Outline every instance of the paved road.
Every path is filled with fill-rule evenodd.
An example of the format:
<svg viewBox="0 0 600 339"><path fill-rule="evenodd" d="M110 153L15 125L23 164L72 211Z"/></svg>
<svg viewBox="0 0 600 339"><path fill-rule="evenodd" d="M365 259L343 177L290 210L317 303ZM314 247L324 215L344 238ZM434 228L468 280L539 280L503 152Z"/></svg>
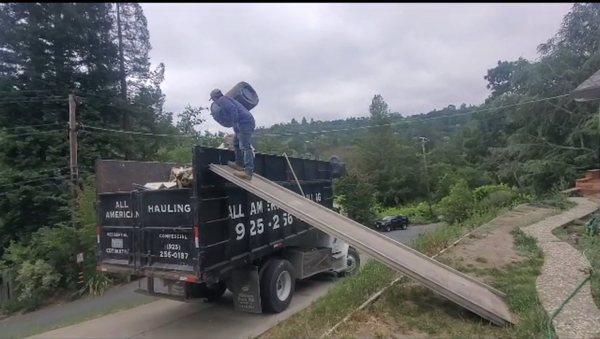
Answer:
<svg viewBox="0 0 600 339"><path fill-rule="evenodd" d="M234 311L232 298L229 291L219 303L212 304L204 303L185 303L164 299L99 318L41 334L33 338L170 338L245 338L257 336L293 314L301 310L320 297L324 295L337 279L331 275L324 274L309 280L299 282L290 307L284 312L277 314L251 314Z"/></svg>
<svg viewBox="0 0 600 339"><path fill-rule="evenodd" d="M156 298L136 293L133 291L138 288L138 283L135 281L130 283L114 287L105 292L102 296L96 297L88 297L80 299L67 303L49 306L36 311L10 317L0 320L0 338L21 338L32 334L75 323L101 315L117 311L121 309L127 309L150 302L158 299Z"/></svg>
<svg viewBox="0 0 600 339"><path fill-rule="evenodd" d="M397 230L389 232L383 232L382 234L387 236L391 238L404 244L409 244L413 241L418 238L418 236L425 233L430 232L444 224L442 223L432 223L434 224L413 225L409 226L406 230Z"/></svg>
<svg viewBox="0 0 600 339"><path fill-rule="evenodd" d="M290 307L284 312L277 314L254 314L235 312L229 291L221 301L215 304L197 303L183 303L164 299L160 299L143 305L40 334L34 338L184 338L199 337L222 338L245 338L257 336L293 314L303 309L322 296L326 294L328 290L339 279L327 274L323 274L305 281L299 281ZM408 243L424 233L435 229L439 224L410 226L407 230L392 231L384 234L404 243ZM37 321L36 317L28 316L26 323L18 322L19 326L30 326ZM139 296L131 291L129 286L127 292L122 292L121 296L125 301L129 295ZM78 309L88 309L82 305L68 311L69 315ZM360 256L363 263L367 260L367 256ZM12 327L16 326L13 320Z"/></svg>

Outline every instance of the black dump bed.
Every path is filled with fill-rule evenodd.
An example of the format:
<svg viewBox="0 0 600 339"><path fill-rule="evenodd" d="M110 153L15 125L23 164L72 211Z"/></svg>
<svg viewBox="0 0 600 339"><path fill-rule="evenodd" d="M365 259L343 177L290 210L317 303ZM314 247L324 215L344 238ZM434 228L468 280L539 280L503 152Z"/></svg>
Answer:
<svg viewBox="0 0 600 339"><path fill-rule="evenodd" d="M194 180L193 188L157 190L132 190L132 183L143 184L149 181L167 181L172 164L98 160L97 165L98 191L99 248L100 270L133 273L150 276L163 276L194 281L217 277L230 269L269 254L284 247L292 245L312 228L279 208L227 182L207 169L210 163L225 164L235 156L232 151L198 146L194 148L193 166ZM306 197L327 207L332 208L332 177L336 175L337 167L328 162L304 159L289 158ZM300 192L285 157L265 154L255 154L255 172L283 186ZM125 173L127 178L114 179L120 172ZM108 192L104 189L117 190Z"/></svg>

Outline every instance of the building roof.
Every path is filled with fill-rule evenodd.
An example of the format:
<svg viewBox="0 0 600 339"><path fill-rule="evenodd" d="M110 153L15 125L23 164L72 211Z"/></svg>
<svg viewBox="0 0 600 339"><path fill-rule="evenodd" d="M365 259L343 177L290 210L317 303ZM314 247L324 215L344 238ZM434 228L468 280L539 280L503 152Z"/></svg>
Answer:
<svg viewBox="0 0 600 339"><path fill-rule="evenodd" d="M571 96L577 101L600 101L600 69L589 78L579 85L576 89L572 91Z"/></svg>

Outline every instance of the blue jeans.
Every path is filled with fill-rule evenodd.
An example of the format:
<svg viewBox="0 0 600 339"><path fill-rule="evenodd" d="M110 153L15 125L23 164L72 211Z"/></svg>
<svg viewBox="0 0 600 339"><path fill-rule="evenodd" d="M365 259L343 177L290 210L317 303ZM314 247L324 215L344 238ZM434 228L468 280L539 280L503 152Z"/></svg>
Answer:
<svg viewBox="0 0 600 339"><path fill-rule="evenodd" d="M253 130L248 131L236 131L233 142L235 150L235 161L237 165L244 167L245 172L250 175L254 172L254 154L252 148L252 141L251 141Z"/></svg>

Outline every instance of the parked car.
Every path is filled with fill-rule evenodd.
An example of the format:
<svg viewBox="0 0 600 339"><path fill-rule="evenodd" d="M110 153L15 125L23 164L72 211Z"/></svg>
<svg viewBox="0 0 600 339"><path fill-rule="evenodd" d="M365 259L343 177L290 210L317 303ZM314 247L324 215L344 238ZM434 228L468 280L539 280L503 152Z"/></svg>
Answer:
<svg viewBox="0 0 600 339"><path fill-rule="evenodd" d="M375 229L379 231L384 231L388 232L392 230L399 229L406 230L410 222L408 217L401 215L397 215L395 216L387 216L375 222Z"/></svg>

